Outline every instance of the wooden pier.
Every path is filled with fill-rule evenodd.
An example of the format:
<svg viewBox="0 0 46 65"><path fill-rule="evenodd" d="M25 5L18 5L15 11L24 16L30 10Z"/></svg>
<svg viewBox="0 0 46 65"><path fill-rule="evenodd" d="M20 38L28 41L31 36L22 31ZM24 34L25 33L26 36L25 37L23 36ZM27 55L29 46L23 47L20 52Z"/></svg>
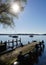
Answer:
<svg viewBox="0 0 46 65"><path fill-rule="evenodd" d="M6 51L6 47L5 44L1 44L0 42L0 53L4 51L5 49Z"/></svg>
<svg viewBox="0 0 46 65"><path fill-rule="evenodd" d="M11 41L9 40L4 42L5 45L6 45L6 48L8 43L8 50L10 48L14 49L14 46L16 46L16 49L18 46L21 45L22 42L21 42L21 38L19 40L17 38L15 40L13 39ZM18 42L19 42L19 45L18 45ZM12 46L10 44L12 44ZM14 44L16 44L14 45Z"/></svg>
<svg viewBox="0 0 46 65"><path fill-rule="evenodd" d="M31 42L33 43L28 44L23 47L21 47L17 48L12 51L5 53L4 54L0 56L0 60L1 60L5 63L7 64L5 65L10 65L17 60L18 54L19 56L19 54L21 50L23 55L29 52L34 50L35 49L35 45L40 43L38 42Z"/></svg>

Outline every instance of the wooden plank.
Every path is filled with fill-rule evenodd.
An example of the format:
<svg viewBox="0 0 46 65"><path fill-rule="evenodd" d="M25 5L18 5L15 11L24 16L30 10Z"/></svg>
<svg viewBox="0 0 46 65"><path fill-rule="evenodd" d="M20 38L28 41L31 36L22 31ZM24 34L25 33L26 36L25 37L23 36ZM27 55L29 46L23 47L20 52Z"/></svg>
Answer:
<svg viewBox="0 0 46 65"><path fill-rule="evenodd" d="M12 51L1 56L0 59L1 60L8 64L9 65L14 62L17 58L17 57L19 54L21 50L23 55L24 54L25 54L29 52L29 51L33 51L35 47L36 44L39 44L39 42L33 42L31 43L26 45L26 46L18 48Z"/></svg>

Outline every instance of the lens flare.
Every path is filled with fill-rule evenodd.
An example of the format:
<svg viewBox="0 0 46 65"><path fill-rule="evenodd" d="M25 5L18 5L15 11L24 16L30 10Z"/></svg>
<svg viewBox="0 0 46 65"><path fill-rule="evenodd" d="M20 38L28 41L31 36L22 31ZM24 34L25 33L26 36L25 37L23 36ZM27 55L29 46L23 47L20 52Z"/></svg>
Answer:
<svg viewBox="0 0 46 65"><path fill-rule="evenodd" d="M18 3L12 3L10 9L11 12L17 14L20 12L20 7Z"/></svg>

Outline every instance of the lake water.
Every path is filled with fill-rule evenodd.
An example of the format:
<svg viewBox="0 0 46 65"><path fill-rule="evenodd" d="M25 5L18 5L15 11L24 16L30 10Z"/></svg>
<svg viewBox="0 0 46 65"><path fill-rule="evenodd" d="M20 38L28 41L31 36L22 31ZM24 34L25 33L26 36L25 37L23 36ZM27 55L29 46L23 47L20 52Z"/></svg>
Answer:
<svg viewBox="0 0 46 65"><path fill-rule="evenodd" d="M45 48L43 54L42 52L41 56L38 56L37 60L36 58L37 62L37 64L34 60L34 63L31 65L46 65L46 36L37 36L31 37L24 35L26 36L22 35L24 36L20 35L18 38L19 41L20 37L21 37L22 42L24 45L28 43L28 41L32 42L34 40L40 41L44 40L45 44L44 42L45 46ZM14 38L12 38L8 36L3 35L5 36L0 36L0 42L2 39L3 43L5 41L12 40ZM14 39L14 40L15 40L16 39ZM30 64L29 63L29 65L30 65Z"/></svg>

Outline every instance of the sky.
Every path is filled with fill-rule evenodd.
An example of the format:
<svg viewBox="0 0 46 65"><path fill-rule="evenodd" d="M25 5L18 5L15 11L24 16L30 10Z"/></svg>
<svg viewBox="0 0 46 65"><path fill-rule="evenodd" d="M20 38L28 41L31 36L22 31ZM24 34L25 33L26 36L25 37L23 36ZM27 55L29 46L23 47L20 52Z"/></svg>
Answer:
<svg viewBox="0 0 46 65"><path fill-rule="evenodd" d="M7 34L12 33L10 34L15 33L15 34L18 33L46 33L46 0L28 0L25 8L23 12L19 15L19 19L14 18L14 22L15 24L14 28L8 28L10 27L4 28L1 26L0 27L0 33L9 33Z"/></svg>

